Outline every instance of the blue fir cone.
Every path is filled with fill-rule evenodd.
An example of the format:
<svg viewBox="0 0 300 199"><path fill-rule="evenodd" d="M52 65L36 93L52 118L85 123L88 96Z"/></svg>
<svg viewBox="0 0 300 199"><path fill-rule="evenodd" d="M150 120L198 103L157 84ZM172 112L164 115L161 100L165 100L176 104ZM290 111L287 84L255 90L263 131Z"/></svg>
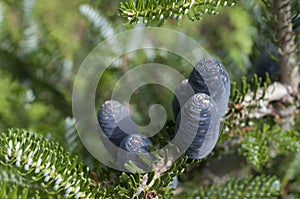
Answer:
<svg viewBox="0 0 300 199"><path fill-rule="evenodd" d="M225 115L228 105L230 94L230 79L223 65L217 60L211 57L205 57L199 61L193 69L188 79L181 82L177 87L175 91L175 95L172 102L172 108L176 120L175 133L176 135L179 130L185 144L193 138L192 143L186 152L189 157L193 159L200 159L206 157L214 148L219 136L220 126L220 119ZM181 123L182 127L178 127Z"/></svg>
<svg viewBox="0 0 300 199"><path fill-rule="evenodd" d="M195 94L195 93L192 88L187 79L185 79L177 86L175 90L175 94L172 100L172 108L175 120L176 120L178 115L180 111L180 107L184 107L183 106L189 98Z"/></svg>
<svg viewBox="0 0 300 199"><path fill-rule="evenodd" d="M196 93L204 93L212 97L216 103L219 117L223 117L226 111L228 105L230 93L230 80L228 75L223 65L217 60L213 58L209 57L205 57L199 61L193 69L189 76L188 80L184 80L179 84L175 90L175 94L172 103L172 107L175 119L177 119L178 114L183 106L188 99Z"/></svg>
<svg viewBox="0 0 300 199"><path fill-rule="evenodd" d="M125 107L119 102L115 100L107 100L109 101L105 101L101 107L98 112L97 118L101 128L102 128L103 132L111 142L115 144L116 146L120 146L120 144L124 138L125 138L129 135L125 132L135 133L139 132L138 131L136 126L132 120L130 114L127 112ZM122 126L122 128L119 127Z"/></svg>
<svg viewBox="0 0 300 199"><path fill-rule="evenodd" d="M222 117L225 115L229 100L230 92L230 79L223 65L217 60L211 57L205 57L198 62L191 73L188 80L195 93L204 93L209 95L214 100L216 104L217 112L218 117Z"/></svg>
<svg viewBox="0 0 300 199"><path fill-rule="evenodd" d="M215 146L219 135L219 125L220 121L216 114L215 103L213 99L208 95L204 93L197 93L190 98L185 104L181 110L176 120L175 133L179 133L180 138L185 146L188 143L192 142L186 152L189 158L194 159L200 159L206 157L212 150Z"/></svg>

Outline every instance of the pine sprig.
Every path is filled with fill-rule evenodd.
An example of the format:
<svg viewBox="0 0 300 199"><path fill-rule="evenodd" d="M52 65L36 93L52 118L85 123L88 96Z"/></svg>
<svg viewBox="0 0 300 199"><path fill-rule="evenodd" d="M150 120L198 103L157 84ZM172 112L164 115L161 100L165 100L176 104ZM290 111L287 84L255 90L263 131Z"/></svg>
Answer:
<svg viewBox="0 0 300 199"><path fill-rule="evenodd" d="M6 26L4 18L5 14L5 8L2 4L1 2L0 5L0 28L1 26L0 31L0 39L1 41L4 36L4 34ZM1 49L1 45L0 47Z"/></svg>
<svg viewBox="0 0 300 199"><path fill-rule="evenodd" d="M23 185L13 184L9 183L6 181L1 181L0 184L0 198L3 199L13 199L11 198L18 199L25 199L29 198L36 199L40 198L39 192L37 191L34 195L30 195L29 197L29 186Z"/></svg>
<svg viewBox="0 0 300 199"><path fill-rule="evenodd" d="M70 158L69 154L60 146L56 143L50 142L40 137L36 134L23 130L15 129L11 129L6 133L2 133L0 139L0 160L2 164L16 168L21 175L33 182L38 182L51 194L64 194L65 197L84 198L103 198L104 192L99 192L100 186L91 179L88 176L89 169L77 160L79 158Z"/></svg>
<svg viewBox="0 0 300 199"><path fill-rule="evenodd" d="M44 198L43 196L49 195L47 197L52 198L47 192L41 184L37 183L31 182L27 179L21 175L19 173L18 169L14 167L2 165L0 163L0 197L1 199L7 197L9 197L6 199L15 198ZM16 193L16 197L11 197L12 192ZM59 198L59 195L55 197Z"/></svg>
<svg viewBox="0 0 300 199"><path fill-rule="evenodd" d="M251 177L246 178L240 180L232 179L228 181L223 185L217 184L211 185L213 186L201 188L200 192L193 198L208 198L221 199L225 198L230 199L236 198L251 199L253 198L258 199L273 199L277 198L280 194L280 186L281 188L280 181L275 177L261 175L263 176Z"/></svg>
<svg viewBox="0 0 300 199"><path fill-rule="evenodd" d="M144 174L138 173L135 174L131 173L127 173L123 172L120 178L119 184L115 187L114 191L117 195L110 195L114 198L119 198L119 196L123 196L120 198L146 198L150 195L160 198L172 198L172 189L169 184L174 180L175 176L178 176L184 172L186 168L193 164L198 163L201 161L191 160L186 156L181 157L172 164L171 158L167 155L163 157L158 155L159 160L158 160L153 168L153 171Z"/></svg>
<svg viewBox="0 0 300 199"><path fill-rule="evenodd" d="M240 146L239 151L246 159L248 163L252 165L257 169L261 168L261 166L266 164L269 159L269 155L270 151L269 152L268 142L266 138L270 132L268 126L264 126L264 127L261 131L258 129L253 130L253 131L248 133L250 134L244 138Z"/></svg>
<svg viewBox="0 0 300 199"><path fill-rule="evenodd" d="M0 198L3 199L9 199L14 198L18 199L35 198L40 198L40 194L39 190L35 190L34 194L29 192L33 192L31 190L31 184L27 184L24 180L23 177L18 174L15 169L6 166L0 165Z"/></svg>
<svg viewBox="0 0 300 199"><path fill-rule="evenodd" d="M12 183L19 184L23 184L23 180L22 176L19 175L16 171L16 170L10 167L4 166L5 165L0 165L0 181L6 181Z"/></svg>
<svg viewBox="0 0 300 199"><path fill-rule="evenodd" d="M241 85L239 89L236 82L231 82L231 88L230 101L225 118L224 128L227 133L222 135L220 140L227 139L228 134L231 138L232 137L237 134L239 135L242 131L246 130L247 126L251 126L253 122L251 120L257 119L259 117L257 109L264 109L269 100L266 97L266 92L270 83L270 79L268 74L266 74L267 80L262 83L262 79L255 74L249 83L246 78L247 77L242 77Z"/></svg>
<svg viewBox="0 0 300 199"><path fill-rule="evenodd" d="M271 127L269 124L264 124L262 125L255 125L251 131L247 133L243 134L243 139L240 145L239 153L245 157L248 163L254 167L255 169L259 169L267 164L269 160L279 155L280 154L284 154L294 152L300 152L300 135L298 131L292 130L287 130L289 131L284 130L277 125Z"/></svg>
<svg viewBox="0 0 300 199"><path fill-rule="evenodd" d="M234 6L239 0L138 0L134 1L130 0L126 2L121 2L119 10L120 12L120 16L125 18L131 23L137 23L141 21L147 24L153 21L158 21L160 25L164 23L168 18L173 19L180 21L184 15L187 15L190 20L200 20L202 15L206 13L213 15L218 14L217 8L221 6Z"/></svg>
<svg viewBox="0 0 300 199"><path fill-rule="evenodd" d="M64 137L66 141L65 144L67 149L70 154L75 154L78 152L78 148L81 149L81 146L79 145L80 141L78 134L76 130L75 123L75 119L70 117L67 117L65 121L65 132Z"/></svg>
<svg viewBox="0 0 300 199"><path fill-rule="evenodd" d="M82 4L81 6L80 4L79 10L81 13L83 15L88 19L90 23L92 23L94 27L101 35L104 39L108 39L110 36L115 34L115 32L113 28L111 23L96 10L87 4Z"/></svg>
<svg viewBox="0 0 300 199"><path fill-rule="evenodd" d="M23 7L22 12L23 10L23 16L22 21L24 28L25 26L23 33L23 39L20 44L21 51L20 52L20 56L28 55L29 54L38 49L39 39L38 23L35 21L32 15L35 2L34 0L24 0L23 3Z"/></svg>

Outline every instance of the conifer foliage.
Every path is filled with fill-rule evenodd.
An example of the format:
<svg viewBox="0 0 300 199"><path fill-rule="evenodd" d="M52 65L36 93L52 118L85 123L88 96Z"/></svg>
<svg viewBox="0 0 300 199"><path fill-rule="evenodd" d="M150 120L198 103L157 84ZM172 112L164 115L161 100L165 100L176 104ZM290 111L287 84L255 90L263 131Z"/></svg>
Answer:
<svg viewBox="0 0 300 199"><path fill-rule="evenodd" d="M299 84L298 77L295 82L289 74L299 77L299 35L300 3L296 0L266 0L253 2L234 0L135 0L121 1L118 12L114 9L98 9L102 5L76 3L77 14L74 18L81 28L88 30L71 35L75 42L67 46L62 32L49 30L56 26L50 21L44 21L36 16L41 12L50 17L57 17L46 11L36 0L23 0L21 4L13 0L0 1L0 77L0 88L7 101L0 104L0 199L63 198L111 198L115 199L132 198L151 199L164 198L189 198L193 199L212 198L259 198L263 199L288 198L300 198L300 147ZM209 15L216 15L224 7L237 7L242 5L251 13L259 13L264 19L257 22L261 32L260 38L272 38L272 44L279 53L280 68L284 71L286 61L289 72L284 72L283 82L271 82L267 73L265 82L255 74L251 78L241 77L241 82L229 77L226 63L213 58L204 58L186 75L187 79L180 83L168 101L175 117L168 121L158 134L150 138L141 137L136 126L128 126L134 132L129 135L117 126L117 122L132 121L141 115L134 113L129 113L124 105L120 102L107 99L109 88L95 95L100 99L97 105L99 127L103 128L104 133L112 143L131 153L138 161L129 161L120 166L124 172L109 168L90 155L81 142L75 127L76 120L72 116L71 88L78 65L82 62L82 54L88 53L98 42L107 39L113 34L129 27L114 23L116 19L125 21L130 24L161 25L175 21L183 23L183 17L193 21L202 19ZM192 145L174 162L168 150L158 153L152 152L168 143L180 133L193 133ZM147 54L136 52L141 60L134 61L125 55L117 63L119 67L112 67L101 80L107 88L125 71L131 66L143 63L153 52L148 50ZM166 100L167 95L151 97L146 93L143 98ZM161 52L156 61L167 60L168 56ZM152 165L152 171L146 172L142 169L146 165ZM228 161L227 156L235 156L239 161ZM119 107L118 111L111 109L111 103ZM106 152L105 144L96 143ZM66 22L75 21L66 16ZM174 59L174 64L183 64ZM195 132L189 132L194 126ZM116 6L113 1L108 4ZM110 155L109 151L102 156ZM184 124L179 126L182 119ZM234 167L234 171L227 169Z"/></svg>

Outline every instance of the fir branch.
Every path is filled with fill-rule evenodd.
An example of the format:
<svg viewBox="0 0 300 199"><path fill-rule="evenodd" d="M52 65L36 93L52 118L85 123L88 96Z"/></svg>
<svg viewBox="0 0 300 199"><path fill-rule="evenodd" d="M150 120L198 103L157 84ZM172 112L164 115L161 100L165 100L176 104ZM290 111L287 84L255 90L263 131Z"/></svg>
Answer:
<svg viewBox="0 0 300 199"><path fill-rule="evenodd" d="M115 33L113 28L110 22L104 17L100 15L97 11L87 4L83 4L81 5L80 5L79 9L82 15L86 16L89 21L93 24L94 28L96 28L103 37L105 39L107 39Z"/></svg>
<svg viewBox="0 0 300 199"><path fill-rule="evenodd" d="M284 85L278 82L270 84L270 80L267 75L267 80L261 88L262 80L255 75L250 83L247 82L246 78L242 78L242 85L239 90L233 82L232 84L231 101L225 119L225 133L221 137L220 142L224 142L219 145L219 148L229 148L225 145L241 146L238 151L247 159L248 163L254 166L254 168L259 169L267 163L272 158L280 154L292 151L296 153L299 149L299 133L292 129L288 130L282 128L279 123L275 123L274 120L281 123L286 118L294 115L297 109L293 102L292 88L288 85ZM263 123L271 122L264 118L270 115L275 126L263 125ZM282 108L278 109L278 103L291 104L288 108Z"/></svg>
<svg viewBox="0 0 300 199"><path fill-rule="evenodd" d="M8 182L4 180L0 182L0 198L3 199L25 199L29 198L36 199L40 198L40 196L38 192L33 196L29 196L29 187L24 185L12 184L8 183Z"/></svg>
<svg viewBox="0 0 300 199"><path fill-rule="evenodd" d="M0 3L0 48L1 50L10 51L12 50L12 44L10 40L7 38L10 38L9 28L8 25L9 23L7 14L8 12L7 6L1 2Z"/></svg>
<svg viewBox="0 0 300 199"><path fill-rule="evenodd" d="M78 134L76 130L75 123L75 118L67 117L65 120L65 132L64 137L66 141L65 143L67 148L70 153L71 154L75 154L75 150L79 148L79 144L80 140Z"/></svg>
<svg viewBox="0 0 300 199"><path fill-rule="evenodd" d="M1 2L0 4L0 39L2 39L4 30L3 30L5 26L4 25L4 14L5 10L3 5L2 4Z"/></svg>
<svg viewBox="0 0 300 199"><path fill-rule="evenodd" d="M41 196L43 196L48 195L45 189L40 184L28 181L28 180L18 173L18 169L17 168L8 166L0 165L0 198L2 199L8 197L7 199L14 198L41 198ZM18 195L16 197L12 197L8 196L13 193Z"/></svg>
<svg viewBox="0 0 300 199"><path fill-rule="evenodd" d="M251 198L260 199L273 199L277 198L280 194L280 187L281 189L280 181L275 177L262 175L262 176L253 177L249 177L241 180L231 179L222 185L218 184L215 184L209 187L203 187L199 192L194 198L212 198L217 199L230 198L234 198L253 199Z"/></svg>
<svg viewBox="0 0 300 199"><path fill-rule="evenodd" d="M281 191L283 196L286 196L288 194L286 188L289 182L294 180L298 178L296 177L299 176L300 172L300 153L296 153L291 162L287 168L283 177L281 181L282 187L282 191Z"/></svg>
<svg viewBox="0 0 300 199"><path fill-rule="evenodd" d="M276 34L276 42L279 49L280 55L279 62L281 74L281 83L287 84L291 86L295 94L298 95L300 80L299 65L297 62L297 56L296 52L297 48L295 42L295 32L293 31L292 14L292 9L291 0L274 0L273 4L274 14L276 18L276 28L275 26ZM295 9L299 11L299 7Z"/></svg>
<svg viewBox="0 0 300 199"><path fill-rule="evenodd" d="M166 154L164 156L156 154L156 161L152 171L148 173L127 173L123 172L119 178L119 184L116 184L112 192L111 190L110 192L111 186L107 187L108 192L110 197L115 198L147 198L148 196L162 198L170 198L173 194L172 190L175 188L171 186L172 181L173 183L174 178L184 172L185 168L189 167L190 165L195 163L199 163L200 161L189 160L187 156L183 156L179 158L179 159L172 163L170 155ZM137 170L136 166L128 165L135 171Z"/></svg>
<svg viewBox="0 0 300 199"><path fill-rule="evenodd" d="M154 171L151 172L151 173L144 175L141 181L140 186L136 189L138 190L134 193L133 197L137 197L144 191L151 190L151 189L162 175L164 173L172 166L172 161L170 161L170 160L166 162L162 159L154 166ZM152 175L152 177L150 178L148 177Z"/></svg>
<svg viewBox="0 0 300 199"><path fill-rule="evenodd" d="M50 194L54 194L63 193L65 197L84 198L101 198L104 194L103 192L99 192L100 186L88 177L88 173L89 169L79 162L77 158L70 158L68 153L63 150L57 143L50 142L32 133L25 130L11 129L6 133L2 133L0 139L0 159L2 164L14 167L18 170L20 174L35 182L40 182Z"/></svg>
<svg viewBox="0 0 300 199"><path fill-rule="evenodd" d="M189 160L187 156L182 156L172 164L172 158L167 154L163 157L161 156L159 161L155 164L153 171L148 173L144 175L139 178L138 186L136 186L135 193L133 194L133 198L137 198L141 196L143 197L149 194L155 194L160 198L164 198L168 194L172 194L171 192L172 188L169 187L170 183L172 182L175 177L183 173L188 166L195 163L200 163L200 160L196 161L197 160Z"/></svg>
<svg viewBox="0 0 300 199"><path fill-rule="evenodd" d="M279 82L275 82L270 85L270 79L267 73L267 79L263 84L261 79L255 74L249 84L246 78L242 76L242 83L241 88L237 88L236 84L233 82L231 82L231 98L228 110L225 119L225 128L227 132L237 131L242 132L246 128L253 125L253 124L257 119L262 118L266 116L271 116L278 119L284 123L284 119L288 119L288 116L293 116L296 111L296 106L294 100L295 100L292 87L289 85L285 85ZM279 109L273 103L280 102L286 105L289 105L288 108L283 108Z"/></svg>
<svg viewBox="0 0 300 199"><path fill-rule="evenodd" d="M137 23L141 21L147 24L154 20L158 21L162 24L169 18L174 19L180 21L184 15L187 15L190 20L197 20L201 19L201 16L206 13L211 15L218 14L217 8L221 6L234 6L239 0L136 0L135 2L132 0L127 1L129 2L121 2L119 10L120 12L120 16L125 18L131 23Z"/></svg>
<svg viewBox="0 0 300 199"><path fill-rule="evenodd" d="M281 154L286 154L292 152L300 152L300 135L298 131L292 130L287 130L289 131L284 130L277 125L271 127L270 125L266 124L262 121L263 125L257 123L253 128L253 129L248 132L243 134L243 139L240 144L239 153L243 155L246 159L249 164L254 166L255 169L259 169L267 163L270 159L275 157Z"/></svg>
<svg viewBox="0 0 300 199"><path fill-rule="evenodd" d="M264 128L260 131L259 129L255 129L251 132L245 136L240 146L239 151L246 159L248 163L254 166L254 168L259 169L269 160L269 156L270 150L268 146L268 142L266 139L267 135L268 136L269 131L269 126L264 126Z"/></svg>
<svg viewBox="0 0 300 199"><path fill-rule="evenodd" d="M242 83L241 88L237 88L236 83L231 81L231 88L230 101L225 118L225 128L224 128L227 132L231 132L237 130L242 131L241 127L243 128L249 125L249 118L256 118L260 117L256 114L258 113L257 109L264 109L267 102L266 96L269 97L273 91L269 85L270 80L267 74L267 81L263 83L263 87L261 87L262 79L256 75L255 74L249 84L246 77L242 77ZM266 91L270 91L270 93Z"/></svg>
<svg viewBox="0 0 300 199"><path fill-rule="evenodd" d="M18 175L15 170L10 167L4 166L5 165L0 165L0 181L6 181L11 183L20 184L20 185L24 184L23 181L23 180L22 176Z"/></svg>
<svg viewBox="0 0 300 199"><path fill-rule="evenodd" d="M265 6L256 7L260 10L258 14L252 13L252 15L257 16L256 25L261 35L262 35L257 45L262 49L266 49L266 46L269 46L273 49L268 50L271 58L275 60L279 63L280 69L280 79L281 83L291 85L294 95L298 95L298 88L300 80L299 75L299 46L297 42L299 39L299 29L297 31L297 27L299 28L299 15L300 5L298 0L262 0ZM253 3L253 7L258 3ZM254 10L251 7L250 11ZM276 57L273 55L276 54Z"/></svg>
<svg viewBox="0 0 300 199"><path fill-rule="evenodd" d="M19 53L20 57L28 54L38 49L39 44L39 40L38 33L39 35L38 26L32 15L34 6L35 4L35 0L24 0L23 3L23 15L22 22L24 27L23 34L23 39L20 44L20 48L21 50Z"/></svg>

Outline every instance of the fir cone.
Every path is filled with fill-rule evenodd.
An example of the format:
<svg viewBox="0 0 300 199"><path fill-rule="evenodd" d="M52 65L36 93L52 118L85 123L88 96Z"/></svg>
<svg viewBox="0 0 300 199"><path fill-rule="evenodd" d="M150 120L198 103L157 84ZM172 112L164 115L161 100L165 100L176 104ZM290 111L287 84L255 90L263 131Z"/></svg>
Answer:
<svg viewBox="0 0 300 199"><path fill-rule="evenodd" d="M101 107L98 112L98 121L103 131L103 132L111 142L115 144L116 146L120 146L121 141L128 136L128 133L133 134L138 132L136 125L135 125L126 109L122 104L115 100L107 100ZM122 126L122 129L119 127Z"/></svg>
<svg viewBox="0 0 300 199"><path fill-rule="evenodd" d="M176 122L175 133L179 133L178 135L184 144L188 144L191 139L192 143L187 150L186 153L191 159L200 159L205 157L211 152L215 145L217 141L219 134L219 130L220 122L219 117L216 116L216 107L215 103L211 97L204 93L197 93L190 98L183 107L177 118Z"/></svg>
<svg viewBox="0 0 300 199"><path fill-rule="evenodd" d="M205 57L198 62L191 73L189 77L189 82L195 93L204 93L209 95L215 101L217 110L217 116L222 117L225 115L228 105L230 93L230 80L228 75L223 65L217 60L213 58L209 57Z"/></svg>

